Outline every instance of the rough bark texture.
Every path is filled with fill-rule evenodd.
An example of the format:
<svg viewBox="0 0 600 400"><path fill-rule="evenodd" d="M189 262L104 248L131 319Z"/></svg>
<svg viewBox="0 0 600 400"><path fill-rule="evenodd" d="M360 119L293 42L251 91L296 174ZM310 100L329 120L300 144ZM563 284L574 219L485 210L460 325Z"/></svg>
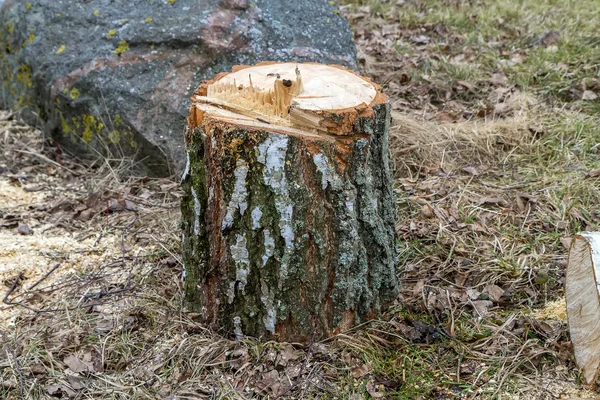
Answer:
<svg viewBox="0 0 600 400"><path fill-rule="evenodd" d="M190 126L187 139L187 166L181 181L185 194L182 203L183 229L183 253L186 270L186 299L189 307L201 314L204 321L237 337L244 335L291 341L309 341L315 329L317 338L332 335L377 315L382 306L395 298L398 288L394 259L394 201L388 138L390 115L389 101L385 100L373 106L373 113L356 118L352 135L342 137L330 135L311 136L293 135L237 127L206 117L199 127Z"/></svg>

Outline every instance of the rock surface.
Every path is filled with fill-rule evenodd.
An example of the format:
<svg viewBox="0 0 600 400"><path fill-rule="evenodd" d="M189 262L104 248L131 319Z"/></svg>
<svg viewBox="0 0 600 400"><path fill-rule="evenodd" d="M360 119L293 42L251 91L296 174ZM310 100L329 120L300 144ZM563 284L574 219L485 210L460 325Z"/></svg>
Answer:
<svg viewBox="0 0 600 400"><path fill-rule="evenodd" d="M341 64L355 69L354 50L351 32L335 6L324 0L138 0L122 1L100 0L31 0L27 1L0 0L0 107L20 110L27 121L40 125L63 146L82 155L136 155L150 175L168 175L182 168L185 162L183 136L189 98L199 83L237 64L252 64L264 60L287 61L312 61Z"/></svg>

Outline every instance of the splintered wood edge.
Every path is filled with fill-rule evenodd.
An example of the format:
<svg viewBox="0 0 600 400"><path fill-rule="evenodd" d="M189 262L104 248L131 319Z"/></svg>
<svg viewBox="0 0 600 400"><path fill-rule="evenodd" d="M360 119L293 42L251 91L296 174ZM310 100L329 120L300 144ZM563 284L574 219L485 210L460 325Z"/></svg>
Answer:
<svg viewBox="0 0 600 400"><path fill-rule="evenodd" d="M221 72L213 79L202 83L196 90L191 99L190 113L188 119L188 127L191 131L204 123L206 117L210 116L209 120L213 123L217 120L232 123L239 123L250 129L257 129L294 135L312 136L312 134L349 135L353 134L352 130L355 120L359 117L370 117L374 116L373 107L388 102L387 96L381 92L381 87L368 78L340 65L330 65L315 63L283 63L266 61L253 66L245 65L234 66L231 72ZM249 108L244 110L213 98L208 98L209 87L216 84L229 75L252 68L269 66L272 65L297 65L302 72L302 67L311 66L326 68L334 68L349 74L373 88L374 94L369 104L362 102L351 107L336 109L306 109L290 107L286 121L281 118L265 116L258 114ZM241 114L234 118L232 114Z"/></svg>
<svg viewBox="0 0 600 400"><path fill-rule="evenodd" d="M205 107L210 108L212 113L205 112L199 124L213 126L220 123L224 123L232 125L252 131L265 131L300 137L322 141L328 141L332 142L336 141L329 135L325 136L291 127L275 125L259 121L254 118L244 116L215 106L205 105Z"/></svg>
<svg viewBox="0 0 600 400"><path fill-rule="evenodd" d="M585 382L589 385L593 385L599 377L600 371L600 282L598 278L600 274L600 232L583 232L574 237L570 248L565 288L568 322L576 363L580 370Z"/></svg>

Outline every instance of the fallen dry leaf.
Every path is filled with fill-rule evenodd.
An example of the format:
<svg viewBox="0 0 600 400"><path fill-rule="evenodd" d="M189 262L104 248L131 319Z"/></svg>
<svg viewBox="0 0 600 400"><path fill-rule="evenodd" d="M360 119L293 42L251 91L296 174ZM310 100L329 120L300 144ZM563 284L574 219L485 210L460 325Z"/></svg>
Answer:
<svg viewBox="0 0 600 400"><path fill-rule="evenodd" d="M376 384L374 379L370 379L367 383L366 388L367 392L371 395L372 398L383 398L385 395L385 393L379 391L380 387L381 386Z"/></svg>
<svg viewBox="0 0 600 400"><path fill-rule="evenodd" d="M96 214L94 210L90 209L84 209L84 210L76 212L74 216L73 217L74 220L87 221L88 221Z"/></svg>
<svg viewBox="0 0 600 400"><path fill-rule="evenodd" d="M81 390L85 388L85 386L83 380L75 376L67 376L67 380L72 389L77 390Z"/></svg>
<svg viewBox="0 0 600 400"><path fill-rule="evenodd" d="M501 115L506 114L513 110L513 109L509 104L505 103L498 103L494 105L493 110L493 114L497 116Z"/></svg>
<svg viewBox="0 0 600 400"><path fill-rule="evenodd" d="M516 195L522 199L529 201L527 202L535 203L538 201L537 197L534 196L530 194L520 192Z"/></svg>
<svg viewBox="0 0 600 400"><path fill-rule="evenodd" d="M299 357L298 353L294 348L292 345L288 344L280 351L276 364L279 366L283 366L284 367L288 365L290 361L294 361L298 359Z"/></svg>
<svg viewBox="0 0 600 400"><path fill-rule="evenodd" d="M29 227L25 223L19 222L18 225L17 230L19 234L24 235L31 235L31 231Z"/></svg>
<svg viewBox="0 0 600 400"><path fill-rule="evenodd" d="M457 83L462 86L466 89L470 91L472 91L474 89L474 85L468 82L463 80L459 80Z"/></svg>
<svg viewBox="0 0 600 400"><path fill-rule="evenodd" d="M108 207L108 211L113 212L117 212L126 210L129 211L136 211L136 209L135 205L131 201L122 199L110 199Z"/></svg>
<svg viewBox="0 0 600 400"><path fill-rule="evenodd" d="M393 35L398 35L399 31L400 33L399 25L395 24L389 24L387 25L383 25L381 29L382 33L384 36Z"/></svg>
<svg viewBox="0 0 600 400"><path fill-rule="evenodd" d="M585 178L593 178L600 177L600 169L595 169L588 171L588 172L585 176Z"/></svg>
<svg viewBox="0 0 600 400"><path fill-rule="evenodd" d="M66 357L63 361L68 368L72 371L77 373L94 372L102 372L102 367L95 364L94 358L91 352L86 352L79 356L72 354Z"/></svg>
<svg viewBox="0 0 600 400"><path fill-rule="evenodd" d="M504 294L505 290L500 287L494 284L493 284L486 286L483 293L487 293L490 299L494 302L498 303L500 299Z"/></svg>
<svg viewBox="0 0 600 400"><path fill-rule="evenodd" d="M516 200L517 206L518 207L520 211L524 211L526 209L525 204L521 197L520 196L516 196Z"/></svg>
<svg viewBox="0 0 600 400"><path fill-rule="evenodd" d="M562 245L563 245L565 249L570 249L572 241L572 238L570 237L561 237L559 240Z"/></svg>
<svg viewBox="0 0 600 400"><path fill-rule="evenodd" d="M409 40L413 43L422 45L427 44L432 40L427 36L425 35L419 35L417 36L411 36Z"/></svg>
<svg viewBox="0 0 600 400"><path fill-rule="evenodd" d="M506 201L503 198L499 197L481 197L479 200L479 204L487 204L505 206L507 205Z"/></svg>
<svg viewBox="0 0 600 400"><path fill-rule="evenodd" d="M59 384L55 385L51 385L45 388L46 392L52 396L57 397L63 397L61 396L66 395L70 398L74 398L77 394L77 393L66 385L64 384Z"/></svg>
<svg viewBox="0 0 600 400"><path fill-rule="evenodd" d="M479 174L479 173L476 168L469 166L462 168L462 171L466 172L474 176L478 176Z"/></svg>
<svg viewBox="0 0 600 400"><path fill-rule="evenodd" d="M46 373L47 371L47 369L44 364L38 363L36 364L34 364L29 367L31 373L35 375L41 375Z"/></svg>
<svg viewBox="0 0 600 400"><path fill-rule="evenodd" d="M477 290L472 288L468 288L467 290L466 288L466 293L469 298L469 299L474 300L478 299L481 294L482 293Z"/></svg>
<svg viewBox="0 0 600 400"><path fill-rule="evenodd" d="M493 302L489 300L476 300L471 303L474 309L474 317L483 317L488 315L489 313L489 308L493 306Z"/></svg>
<svg viewBox="0 0 600 400"><path fill-rule="evenodd" d="M231 360L230 365L232 369L237 370L241 369L250 359L247 348L235 349L230 355L229 358Z"/></svg>
<svg viewBox="0 0 600 400"><path fill-rule="evenodd" d="M366 364L362 364L358 366L354 368L353 368L350 374L353 378L357 379L362 377L368 374L369 372L369 368Z"/></svg>
<svg viewBox="0 0 600 400"><path fill-rule="evenodd" d="M404 324L400 324L399 323L398 328L406 338L412 341L417 341L421 339L422 335L416 328Z"/></svg>
<svg viewBox="0 0 600 400"><path fill-rule="evenodd" d="M594 92L590 90L585 90L582 94L582 100L587 101L593 101L597 99L598 97L598 95Z"/></svg>
<svg viewBox="0 0 600 400"><path fill-rule="evenodd" d="M102 321L101 321L96 324L95 331L101 335L104 335L108 333L114 329L115 325L114 321L112 320L104 320Z"/></svg>
<svg viewBox="0 0 600 400"><path fill-rule="evenodd" d="M154 192L144 189L143 193L138 196L140 198L144 200L147 200L154 195Z"/></svg>
<svg viewBox="0 0 600 400"><path fill-rule="evenodd" d="M274 397L282 393L284 389L282 387L279 374L277 370L272 370L267 372L260 381L256 382L256 387L260 390L266 394L269 394Z"/></svg>
<svg viewBox="0 0 600 400"><path fill-rule="evenodd" d="M490 80L490 83L497 86L504 85L508 83L508 79L506 75L502 72L498 72L493 74Z"/></svg>
<svg viewBox="0 0 600 400"><path fill-rule="evenodd" d="M433 210L431 206L429 204L425 204L421 209L421 215L426 218L431 218L435 215Z"/></svg>
<svg viewBox="0 0 600 400"><path fill-rule="evenodd" d="M560 42L560 34L557 32L552 30L548 30L550 31L545 32L540 41L545 47L551 46L556 44Z"/></svg>

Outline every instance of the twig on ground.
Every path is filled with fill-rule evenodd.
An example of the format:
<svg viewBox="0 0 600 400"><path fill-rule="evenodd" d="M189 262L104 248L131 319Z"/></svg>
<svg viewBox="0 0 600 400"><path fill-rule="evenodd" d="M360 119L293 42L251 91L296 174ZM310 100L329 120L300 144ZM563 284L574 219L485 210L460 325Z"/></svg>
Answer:
<svg viewBox="0 0 600 400"><path fill-rule="evenodd" d="M75 175L79 175L76 172L56 162L41 154L24 150L20 150L16 149L15 151L21 153L31 155L39 158L47 162L67 171Z"/></svg>
<svg viewBox="0 0 600 400"><path fill-rule="evenodd" d="M522 184L518 184L510 186L504 186L506 187L496 185L482 181L483 180L477 180L478 183L484 186L496 189L505 190L512 190L524 188L530 186L533 182L532 181L526 182Z"/></svg>
<svg viewBox="0 0 600 400"><path fill-rule="evenodd" d="M60 265L60 263L57 263L55 266L50 269L47 273L31 286L28 290L32 290L34 288L44 280L49 277L49 275L53 273Z"/></svg>
<svg viewBox="0 0 600 400"><path fill-rule="evenodd" d="M16 278L15 278L11 287L3 299L3 303L9 304L7 301L9 297L14 291L16 288L17 284L20 279L22 275L22 272L19 272Z"/></svg>

